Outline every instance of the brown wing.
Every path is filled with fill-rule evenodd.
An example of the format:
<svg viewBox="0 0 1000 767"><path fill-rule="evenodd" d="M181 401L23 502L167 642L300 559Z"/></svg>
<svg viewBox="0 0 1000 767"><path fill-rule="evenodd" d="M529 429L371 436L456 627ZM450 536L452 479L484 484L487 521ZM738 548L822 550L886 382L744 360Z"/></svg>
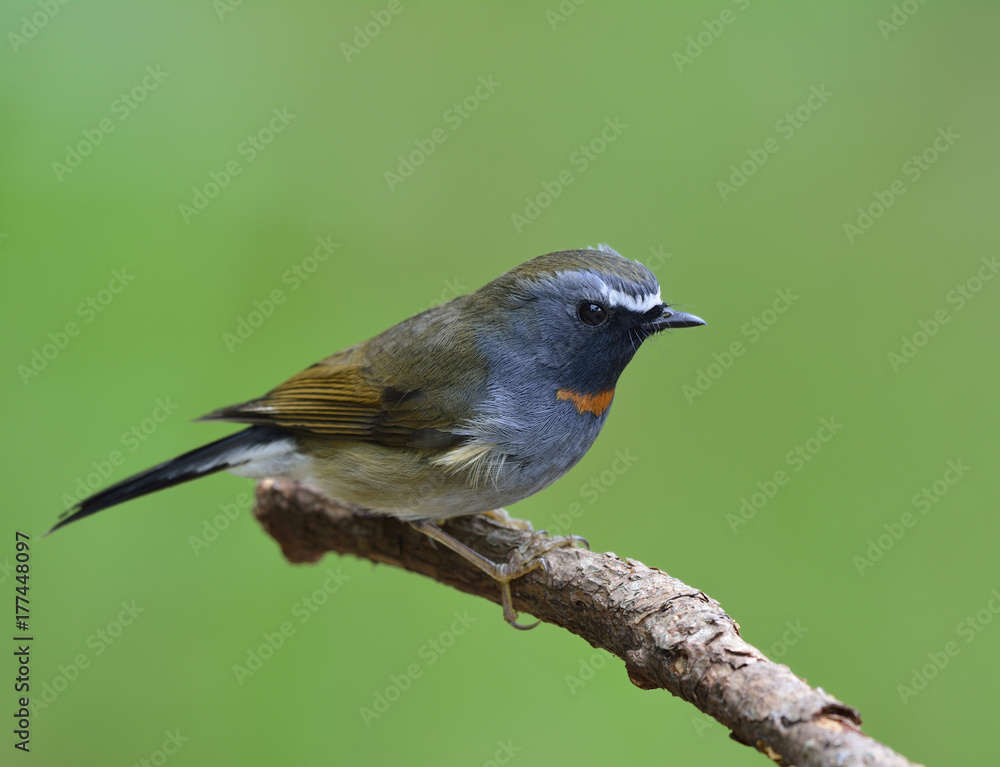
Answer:
<svg viewBox="0 0 1000 767"><path fill-rule="evenodd" d="M368 343L342 351L301 372L260 398L209 413L200 420L237 422L283 428L309 436L354 439L377 442L388 446L433 449L447 448L460 442L466 437L455 433L461 423L472 415L472 399L480 393L464 379L470 376L469 357L451 353L450 342L438 348L438 364L432 364L410 344L403 323ZM380 350L375 359L386 361L381 365L370 365L367 354L376 344ZM456 398L455 390L465 395Z"/></svg>

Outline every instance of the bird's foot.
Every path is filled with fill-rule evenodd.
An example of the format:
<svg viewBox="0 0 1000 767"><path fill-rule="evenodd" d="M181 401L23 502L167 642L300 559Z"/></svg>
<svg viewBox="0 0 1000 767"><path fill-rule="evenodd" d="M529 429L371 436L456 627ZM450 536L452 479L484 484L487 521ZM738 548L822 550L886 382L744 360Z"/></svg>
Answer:
<svg viewBox="0 0 1000 767"><path fill-rule="evenodd" d="M502 564L498 564L480 554L443 531L437 524L427 520L409 522L411 526L460 555L499 583L504 617L509 624L520 630L527 630L536 627L541 621L526 625L518 622L518 614L513 607L510 583L540 567L548 571L548 566L543 557L547 553L557 548L582 544L590 548L585 539L575 536L547 537L543 533L533 533L532 537L516 550L509 561Z"/></svg>

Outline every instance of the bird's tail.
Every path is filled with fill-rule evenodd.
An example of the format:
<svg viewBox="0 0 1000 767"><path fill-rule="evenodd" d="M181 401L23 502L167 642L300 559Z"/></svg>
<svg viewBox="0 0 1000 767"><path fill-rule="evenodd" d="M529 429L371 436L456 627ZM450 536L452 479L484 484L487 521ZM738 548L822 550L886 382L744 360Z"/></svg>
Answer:
<svg viewBox="0 0 1000 767"><path fill-rule="evenodd" d="M48 531L47 535L68 524L107 508L138 497L212 473L246 464L277 447L283 447L291 440L288 433L265 427L255 426L201 447L128 478L98 492L79 502L60 516L60 521Z"/></svg>

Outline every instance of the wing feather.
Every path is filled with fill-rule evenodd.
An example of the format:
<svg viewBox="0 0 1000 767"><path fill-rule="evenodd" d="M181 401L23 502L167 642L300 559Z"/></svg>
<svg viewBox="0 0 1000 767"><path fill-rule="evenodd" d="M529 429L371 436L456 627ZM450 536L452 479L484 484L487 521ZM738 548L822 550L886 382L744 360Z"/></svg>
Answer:
<svg viewBox="0 0 1000 767"><path fill-rule="evenodd" d="M401 323L366 343L347 349L311 366L258 399L213 411L199 420L235 422L276 427L314 437L355 439L376 442L389 446L437 450L451 447L467 439L460 429L474 414L474 404L483 394L475 371L479 356L456 342L461 329L443 311L445 304ZM414 333L433 336L433 343L422 348L412 342ZM435 360L427 360L426 348L433 348Z"/></svg>

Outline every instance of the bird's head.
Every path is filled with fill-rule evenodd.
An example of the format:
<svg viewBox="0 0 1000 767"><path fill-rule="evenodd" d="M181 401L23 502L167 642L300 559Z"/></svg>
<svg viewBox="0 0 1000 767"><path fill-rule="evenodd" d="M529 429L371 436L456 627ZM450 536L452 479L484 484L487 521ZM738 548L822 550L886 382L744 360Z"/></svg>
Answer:
<svg viewBox="0 0 1000 767"><path fill-rule="evenodd" d="M613 390L619 376L646 338L664 329L692 327L706 324L699 317L675 310L663 301L656 276L640 263L626 259L605 244L596 249L561 251L539 256L506 273L473 294L475 310L481 313L484 343L491 352L488 356L521 371L544 369L547 381L557 380L559 388L588 398Z"/></svg>

